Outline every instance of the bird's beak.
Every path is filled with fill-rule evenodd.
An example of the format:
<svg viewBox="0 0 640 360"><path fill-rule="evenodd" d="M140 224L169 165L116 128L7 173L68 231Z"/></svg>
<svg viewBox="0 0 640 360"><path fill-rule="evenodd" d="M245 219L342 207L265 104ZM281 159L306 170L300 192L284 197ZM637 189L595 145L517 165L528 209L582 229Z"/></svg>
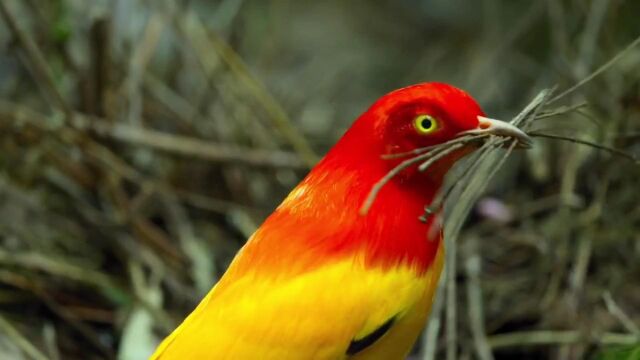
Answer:
<svg viewBox="0 0 640 360"><path fill-rule="evenodd" d="M511 138L518 141L517 147L526 149L532 147L532 141L531 137L517 127L509 123L502 121L484 117L485 116L478 116L478 127L474 129L461 133L460 135L471 135L488 134Z"/></svg>

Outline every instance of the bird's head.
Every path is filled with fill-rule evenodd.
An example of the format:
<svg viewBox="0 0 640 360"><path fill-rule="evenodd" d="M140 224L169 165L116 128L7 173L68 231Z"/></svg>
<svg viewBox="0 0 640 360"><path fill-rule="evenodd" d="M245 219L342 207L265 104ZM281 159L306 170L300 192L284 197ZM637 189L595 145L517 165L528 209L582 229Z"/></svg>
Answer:
<svg viewBox="0 0 640 360"><path fill-rule="evenodd" d="M465 92L448 84L438 83L423 83L394 91L380 98L369 111L374 114L373 125L377 127L389 153L399 153L411 151L415 149L441 144L467 134L478 134L482 133L513 137L525 145L529 144L530 140L526 134L514 126L508 123L487 118L475 100Z"/></svg>
<svg viewBox="0 0 640 360"><path fill-rule="evenodd" d="M477 102L464 91L445 83L422 83L394 91L385 95L375 102L353 125L343 138L343 145L351 148L354 154L368 153L372 156L367 161L382 164L389 170L408 157L394 156L400 154L410 154L416 150L441 145L464 136L492 134L515 139L520 147L529 147L531 140L524 132L509 123L487 118ZM477 140L458 144L455 150L443 157L426 172L425 176L441 181L442 177L458 159L478 148L482 138ZM417 164L402 172L398 178L404 179L417 173Z"/></svg>
<svg viewBox="0 0 640 360"><path fill-rule="evenodd" d="M331 255L348 253L364 249L366 262L371 265L395 266L400 262L410 262L425 272L433 261L440 243L436 241L425 241L425 231L430 240L442 229L436 216L424 217L427 205L432 213L433 201L441 188L444 176L457 159L478 148L482 136L492 134L516 139L523 147L529 146L529 137L513 125L487 118L477 103L467 93L450 85L439 83L424 83L400 89L383 96L361 115L323 159L299 185L291 192L268 222L277 225L281 231L286 225L285 239L306 239L302 244L287 241L298 258L302 245L312 264L325 258L319 255L319 248ZM313 241L308 241L305 234L314 233ZM434 160L426 170L424 162ZM443 151L432 157L432 150ZM436 203L436 213L442 208ZM476 141L466 142L472 136Z"/></svg>

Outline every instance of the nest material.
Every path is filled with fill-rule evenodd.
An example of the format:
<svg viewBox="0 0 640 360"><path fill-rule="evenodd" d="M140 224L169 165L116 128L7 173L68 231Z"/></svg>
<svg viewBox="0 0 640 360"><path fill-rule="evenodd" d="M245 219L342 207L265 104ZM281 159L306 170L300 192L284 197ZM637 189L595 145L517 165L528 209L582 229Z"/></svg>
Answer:
<svg viewBox="0 0 640 360"><path fill-rule="evenodd" d="M498 12L517 14L506 33L498 27L506 19L482 19L486 47L462 41L461 33L475 38L479 22L435 7L427 14L405 5L353 4L331 1L314 5L314 12L301 5L271 9L272 22L289 27L264 31L263 1L239 6L164 2L118 2L123 8L102 8L99 2L0 2L0 63L0 352L12 358L61 359L142 358L188 313L219 276L241 244L318 157L311 149L327 149L353 117L378 94L401 85L396 79L443 78L478 94L482 103L503 113L514 113L538 86L532 80L569 86L577 81L581 88L562 99L567 105L550 107L548 92L536 98L516 123L528 130L596 142L637 154L640 124L640 102L637 47L617 52L629 39L627 27L637 29L634 1L613 10L595 1L586 8L551 1L547 13L541 2L499 4ZM432 321L415 354L426 359L439 355L488 358L584 358L611 345L637 343L640 295L640 212L637 180L640 170L625 159L602 154L584 146L541 139L533 150L513 157L496 177L507 152L495 149L498 137L460 167L450 189L437 201L452 200L447 207L448 271L457 274L442 285ZM437 35L421 50L428 14L439 14ZM340 6L347 6L345 26L328 27ZM401 45L413 61L389 58ZM587 75L596 63L606 63L594 76ZM590 24L582 31L569 28L574 22ZM323 65L312 61L324 47ZM538 36L545 29L549 29L550 39ZM215 14L212 26L203 14ZM398 13L398 20L389 20L387 13ZM387 71L379 71L382 57ZM364 21L375 21L375 31Z"/></svg>

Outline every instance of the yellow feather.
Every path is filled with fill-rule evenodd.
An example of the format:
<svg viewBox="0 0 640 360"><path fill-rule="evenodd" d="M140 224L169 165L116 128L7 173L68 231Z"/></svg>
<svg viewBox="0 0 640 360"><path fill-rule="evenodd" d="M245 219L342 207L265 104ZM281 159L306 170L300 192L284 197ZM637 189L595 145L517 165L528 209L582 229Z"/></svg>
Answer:
<svg viewBox="0 0 640 360"><path fill-rule="evenodd" d="M394 316L397 320L388 332L371 346L348 359L372 360L377 359L404 359L426 321L442 266L443 249L441 244L434 262L429 270L419 276L413 268L402 266L392 269L369 269L364 267L362 259L345 259L290 278L266 276L249 272L242 277L213 288L194 311L161 345L151 359L156 360L191 359L241 360L246 359L300 360L305 359L334 360L347 359L345 352L352 340L363 337Z"/></svg>

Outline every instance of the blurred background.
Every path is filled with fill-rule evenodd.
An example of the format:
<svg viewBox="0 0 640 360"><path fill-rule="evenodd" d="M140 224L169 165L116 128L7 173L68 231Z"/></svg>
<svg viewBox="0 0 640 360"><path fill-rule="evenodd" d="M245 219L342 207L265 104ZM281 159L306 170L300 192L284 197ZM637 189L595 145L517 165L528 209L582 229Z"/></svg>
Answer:
<svg viewBox="0 0 640 360"><path fill-rule="evenodd" d="M469 91L492 117L509 120L541 90L557 85L560 91L582 80L640 36L640 2L632 0L467 1L457 0L341 1L177 0L0 0L0 359L144 359L213 285L242 243L369 104L388 91L421 81L445 81ZM474 209L457 242L457 296L445 303L456 308L456 337L447 343L444 318L435 341L421 340L411 357L415 359L443 358L447 348L461 359L639 359L640 324L640 167L629 161L571 143L539 139L534 149L513 155ZM635 47L598 77L557 105L579 106L578 111L537 121L536 129L586 139L640 154L640 47Z"/></svg>

